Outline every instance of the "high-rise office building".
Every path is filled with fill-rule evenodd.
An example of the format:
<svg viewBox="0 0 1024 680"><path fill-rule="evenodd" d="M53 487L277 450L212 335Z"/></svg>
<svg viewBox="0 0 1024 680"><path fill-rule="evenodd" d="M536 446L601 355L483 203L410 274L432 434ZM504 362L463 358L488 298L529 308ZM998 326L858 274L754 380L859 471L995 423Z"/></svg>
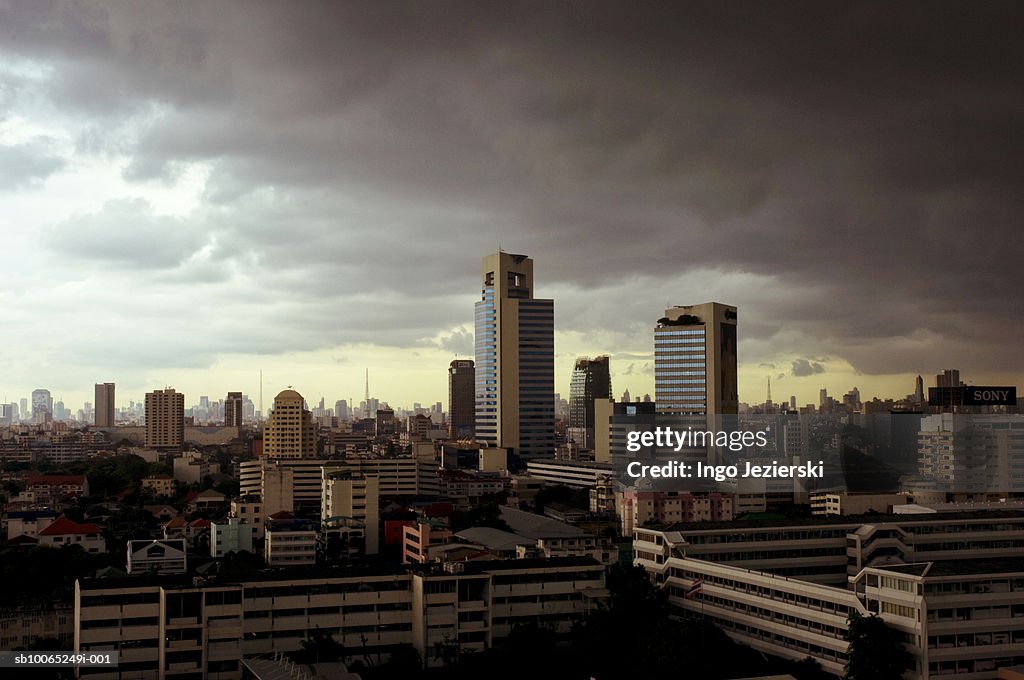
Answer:
<svg viewBox="0 0 1024 680"><path fill-rule="evenodd" d="M692 306L678 306L667 309L655 329L655 401L658 413L732 415L738 413L737 354L737 308L732 306L711 302Z"/></svg>
<svg viewBox="0 0 1024 680"><path fill-rule="evenodd" d="M924 402L924 385L922 376L918 375L915 380L914 403L921 404Z"/></svg>
<svg viewBox="0 0 1024 680"><path fill-rule="evenodd" d="M243 394L240 392L228 392L224 404L224 425L230 427L242 427L244 419L244 405Z"/></svg>
<svg viewBox="0 0 1024 680"><path fill-rule="evenodd" d="M181 449L184 442L184 423L185 397L183 393L178 393L172 388L145 393L145 443L147 448L160 449Z"/></svg>
<svg viewBox="0 0 1024 680"><path fill-rule="evenodd" d="M935 386L939 388L948 387L958 387L962 385L960 378L960 374L958 369L946 369L941 373L936 375L936 382Z"/></svg>
<svg viewBox="0 0 1024 680"><path fill-rule="evenodd" d="M484 257L482 271L482 298L475 306L475 433L477 441L484 445L509 448L525 459L551 456L555 453L554 352L554 300L534 298L533 261L528 256L499 252Z"/></svg>
<svg viewBox="0 0 1024 680"><path fill-rule="evenodd" d="M302 396L294 390L288 389L281 392L275 397L273 407L269 415L264 432L263 455L270 459L312 458L316 457L318 429L309 410L304 407L305 402Z"/></svg>
<svg viewBox="0 0 1024 680"><path fill-rule="evenodd" d="M449 399L448 430L450 439L458 439L463 438L472 439L474 435L475 413L475 369L473 360L457 360L451 361L449 369Z"/></svg>
<svg viewBox="0 0 1024 680"><path fill-rule="evenodd" d="M113 427L115 424L115 383L109 383L95 384L95 420L94 422L96 427Z"/></svg>
<svg viewBox="0 0 1024 680"><path fill-rule="evenodd" d="M569 435L581 449L594 449L595 413L594 403L596 399L611 399L611 382L608 355L592 358L580 358L576 360L571 380L569 406Z"/></svg>
<svg viewBox="0 0 1024 680"><path fill-rule="evenodd" d="M33 422L40 424L52 421L53 411L53 401L50 391L45 389L37 389L32 392L32 416Z"/></svg>
<svg viewBox="0 0 1024 680"><path fill-rule="evenodd" d="M339 420L346 421L350 419L349 410L347 400L338 400L335 404L335 415Z"/></svg>

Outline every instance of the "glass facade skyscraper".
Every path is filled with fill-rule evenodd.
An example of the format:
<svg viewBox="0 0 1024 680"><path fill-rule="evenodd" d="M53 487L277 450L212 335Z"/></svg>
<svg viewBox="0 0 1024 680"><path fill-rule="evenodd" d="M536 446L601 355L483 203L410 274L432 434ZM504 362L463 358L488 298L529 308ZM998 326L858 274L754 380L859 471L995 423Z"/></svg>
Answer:
<svg viewBox="0 0 1024 680"><path fill-rule="evenodd" d="M551 456L555 451L554 414L554 323L553 300L533 298L533 261L528 256L497 252L485 257L483 262L481 300L475 305L475 393L476 439L481 445L509 448L524 459Z"/></svg>

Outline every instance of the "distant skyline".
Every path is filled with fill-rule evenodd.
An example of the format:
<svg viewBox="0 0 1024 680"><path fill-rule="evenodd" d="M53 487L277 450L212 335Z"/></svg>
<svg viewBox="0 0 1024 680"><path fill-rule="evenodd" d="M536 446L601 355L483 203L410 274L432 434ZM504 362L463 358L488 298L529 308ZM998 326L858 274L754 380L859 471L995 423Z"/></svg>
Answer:
<svg viewBox="0 0 1024 680"><path fill-rule="evenodd" d="M0 2L0 400L17 401L44 387L73 410L92 400L95 382L116 382L118 406L164 385L185 393L187 405L241 389L256 402L262 368L265 405L290 384L310 401L362 400L364 369L370 367L372 395L400 406L447 400L447 367L452 358L471 358L480 258L500 247L534 258L537 295L555 300L556 390L566 399L576 357L609 354L613 393L653 394L653 327L665 307L715 301L738 306L739 400L762 403L770 376L775 402L817 403L821 386L837 397L856 386L864 396L901 397L945 368L958 368L969 383L1023 385L1019 258L1024 249L1023 87L1019 5L991 3L719 5L538 4L529 12L492 2L373 6L351 3L235 3Z"/></svg>

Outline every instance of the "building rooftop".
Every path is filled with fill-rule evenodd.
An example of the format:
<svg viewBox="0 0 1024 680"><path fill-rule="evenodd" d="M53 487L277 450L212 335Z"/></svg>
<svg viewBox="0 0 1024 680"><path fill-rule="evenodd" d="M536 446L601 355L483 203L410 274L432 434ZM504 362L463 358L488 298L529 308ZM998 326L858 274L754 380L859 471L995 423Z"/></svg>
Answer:
<svg viewBox="0 0 1024 680"><path fill-rule="evenodd" d="M767 518L751 519L737 519L729 521L711 523L707 522L675 523L642 528L663 531L673 531L688 532L696 531L715 532L725 530L740 530L754 528L779 528L805 526L826 526L830 525L858 527L868 524L880 524L893 523L902 524L914 522L948 522L952 520L984 520L1016 518L1024 520L1024 511L1014 510L935 513L921 515L885 514L851 515L830 515L791 519L785 518L771 519Z"/></svg>
<svg viewBox="0 0 1024 680"><path fill-rule="evenodd" d="M85 482L87 478L83 475L40 474L29 476L26 481L26 486L43 485L77 485L82 486Z"/></svg>
<svg viewBox="0 0 1024 680"><path fill-rule="evenodd" d="M534 545L535 541L516 534L489 527L472 527L455 534L458 538L468 542L482 545L490 550L503 551L514 551L518 545Z"/></svg>
<svg viewBox="0 0 1024 680"><path fill-rule="evenodd" d="M501 518L512 530L516 534L533 539L538 539L568 537L578 537L586 534L583 530L551 518L524 511L507 506L500 506Z"/></svg>
<svg viewBox="0 0 1024 680"><path fill-rule="evenodd" d="M1020 557L1009 558L969 559L941 561L932 564L926 575L930 577L945 576L963 576L975 574L1019 574L1024 573L1024 561Z"/></svg>
<svg viewBox="0 0 1024 680"><path fill-rule="evenodd" d="M223 587L244 584L248 586L264 583L298 583L304 581L348 580L378 577L392 577L399 580L412 573L441 575L445 573L441 564L408 565L394 564L380 564L366 565L350 564L336 567L297 566L264 569L247 578L239 579L228 579L213 575L205 579L206 586ZM590 557L558 557L515 560L484 560L458 563L465 573L480 574L495 571L550 569L569 567L602 567L601 563ZM155 575L146 573L121 577L79 579L80 590L99 590L115 588L143 588L162 587L166 589L190 589L198 587L190 575Z"/></svg>
<svg viewBox="0 0 1024 680"><path fill-rule="evenodd" d="M80 524L66 517L60 517L44 529L39 532L40 536L72 535L85 534L96 535L101 534L101 530L97 525L86 523Z"/></svg>
<svg viewBox="0 0 1024 680"><path fill-rule="evenodd" d="M564 460L553 458L539 458L529 460L527 463L528 469L531 464L537 464L550 465L562 467L582 468L595 469L605 471L612 471L615 466L611 463L607 463L591 461L580 461Z"/></svg>

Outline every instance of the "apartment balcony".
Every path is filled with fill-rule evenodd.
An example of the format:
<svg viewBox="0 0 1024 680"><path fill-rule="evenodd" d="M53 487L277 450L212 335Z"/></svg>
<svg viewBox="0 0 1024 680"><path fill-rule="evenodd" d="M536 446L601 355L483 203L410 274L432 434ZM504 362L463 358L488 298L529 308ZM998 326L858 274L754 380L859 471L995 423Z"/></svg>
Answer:
<svg viewBox="0 0 1024 680"><path fill-rule="evenodd" d="M188 617L176 617L167 619L167 627L197 627L202 624L197 616L190 616Z"/></svg>
<svg viewBox="0 0 1024 680"><path fill-rule="evenodd" d="M461 611L486 610L486 602L483 600L467 600L459 602L458 609Z"/></svg>
<svg viewBox="0 0 1024 680"><path fill-rule="evenodd" d="M166 670L167 674L176 673L180 673L202 671L201 663L197 662L179 662L168 664Z"/></svg>
<svg viewBox="0 0 1024 680"><path fill-rule="evenodd" d="M82 621L99 620L120 619L122 616L122 609L120 605L105 605L103 606L94 606L86 607L81 610L81 617ZM147 614L152 615L154 611L158 612L160 610L150 605L144 605L147 610L142 616Z"/></svg>
<svg viewBox="0 0 1024 680"><path fill-rule="evenodd" d="M200 647L201 641L197 639L188 639L184 640L171 640L166 643L167 648L171 650L193 649L197 649Z"/></svg>

